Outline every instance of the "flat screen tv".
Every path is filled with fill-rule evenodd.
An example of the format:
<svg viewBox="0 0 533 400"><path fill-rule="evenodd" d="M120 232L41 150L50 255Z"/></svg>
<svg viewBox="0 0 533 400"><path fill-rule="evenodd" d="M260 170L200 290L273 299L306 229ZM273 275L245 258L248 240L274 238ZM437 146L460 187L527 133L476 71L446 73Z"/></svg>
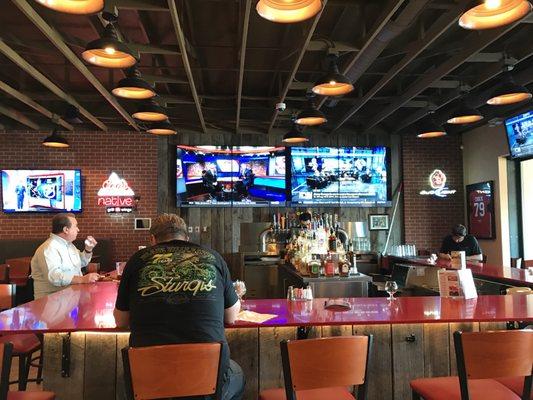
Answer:
<svg viewBox="0 0 533 400"><path fill-rule="evenodd" d="M533 158L533 111L530 111L505 120L505 124L511 157L515 159L522 159Z"/></svg>
<svg viewBox="0 0 533 400"><path fill-rule="evenodd" d="M32 212L82 212L81 170L2 170L2 195L3 211L7 213Z"/></svg>
<svg viewBox="0 0 533 400"><path fill-rule="evenodd" d="M379 147L292 147L290 159L291 169L291 182L292 204L296 206L300 205L309 206L327 206L387 207L391 205L390 183L388 179L390 164L389 149L380 145Z"/></svg>
<svg viewBox="0 0 533 400"><path fill-rule="evenodd" d="M240 147L220 146L189 146L179 145L177 149L176 169L177 193L177 203L178 207L229 206L239 207L254 206L285 206L287 197L286 190L286 166L285 147L263 147L245 146Z"/></svg>

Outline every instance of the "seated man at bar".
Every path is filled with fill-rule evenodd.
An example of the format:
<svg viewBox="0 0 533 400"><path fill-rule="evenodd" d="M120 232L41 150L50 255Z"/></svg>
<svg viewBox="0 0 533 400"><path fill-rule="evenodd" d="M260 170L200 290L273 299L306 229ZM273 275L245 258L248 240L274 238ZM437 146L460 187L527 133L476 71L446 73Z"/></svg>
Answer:
<svg viewBox="0 0 533 400"><path fill-rule="evenodd" d="M96 273L82 274L81 268L87 266L92 257L92 252L97 242L92 236L88 236L85 242L84 252L80 252L72 243L77 237L79 230L75 214L67 213L55 215L52 220L52 232L49 237L36 251L31 261L31 276L34 282L34 297L37 299L55 292L71 284L92 283L96 282L100 276Z"/></svg>
<svg viewBox="0 0 533 400"><path fill-rule="evenodd" d="M186 221L174 214L162 214L155 219L150 230L152 246L141 250L134 254L127 263L119 286L114 314L117 327L130 327L130 345L136 347L169 344L203 342L223 342L221 361L221 368L224 373L222 392L224 400L237 400L242 398L244 390L244 376L241 367L230 358L229 349L225 338L224 323L230 324L234 323L240 310L240 303L232 283L227 265L220 255L215 251L188 241Z"/></svg>
<svg viewBox="0 0 533 400"><path fill-rule="evenodd" d="M447 260L451 260L450 251L465 251L466 259L472 261L482 261L482 251L476 238L472 235L468 235L466 227L460 224L456 224L452 229L452 233L444 238L439 254L439 258Z"/></svg>

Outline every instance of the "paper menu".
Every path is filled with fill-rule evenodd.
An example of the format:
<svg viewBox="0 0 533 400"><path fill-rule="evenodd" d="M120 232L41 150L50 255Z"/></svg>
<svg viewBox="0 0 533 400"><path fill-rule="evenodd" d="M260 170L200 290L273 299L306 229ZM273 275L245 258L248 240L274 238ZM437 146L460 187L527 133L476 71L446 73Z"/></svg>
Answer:
<svg viewBox="0 0 533 400"><path fill-rule="evenodd" d="M439 290L441 297L463 297L467 299L477 298L477 291L473 279L472 271L470 269L466 269L454 271L446 270L443 269L439 271L438 279L439 283Z"/></svg>
<svg viewBox="0 0 533 400"><path fill-rule="evenodd" d="M466 255L464 251L452 251L451 254L451 268L459 270L467 268L466 267Z"/></svg>

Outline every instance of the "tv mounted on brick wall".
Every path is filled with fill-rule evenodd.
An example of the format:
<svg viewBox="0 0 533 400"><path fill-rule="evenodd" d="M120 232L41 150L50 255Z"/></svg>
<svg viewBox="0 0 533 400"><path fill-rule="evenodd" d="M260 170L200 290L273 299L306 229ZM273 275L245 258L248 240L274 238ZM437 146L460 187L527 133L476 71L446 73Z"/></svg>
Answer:
<svg viewBox="0 0 533 400"><path fill-rule="evenodd" d="M2 201L4 213L45 212L71 212L75 213L82 212L81 170L23 170L2 170Z"/></svg>
<svg viewBox="0 0 533 400"><path fill-rule="evenodd" d="M525 113L520 114L505 120L505 124L511 157L514 159L524 159L533 158L533 110Z"/></svg>

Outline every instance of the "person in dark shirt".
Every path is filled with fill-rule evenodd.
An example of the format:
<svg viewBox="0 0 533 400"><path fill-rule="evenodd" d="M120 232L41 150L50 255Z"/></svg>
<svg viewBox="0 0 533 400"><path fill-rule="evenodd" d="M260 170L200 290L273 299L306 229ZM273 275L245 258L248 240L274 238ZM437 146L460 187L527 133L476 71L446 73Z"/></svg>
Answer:
<svg viewBox="0 0 533 400"><path fill-rule="evenodd" d="M135 347L182 343L207 342L222 342L221 370L224 374L222 390L224 400L238 400L242 398L244 389L244 379L242 368L230 358L229 348L224 333L224 323L233 324L240 309L240 303L232 283L227 265L220 255L215 251L188 241L186 221L174 214L162 214L156 218L150 230L152 246L136 252L126 264L119 287L114 314L117 327L130 327L130 346Z"/></svg>
<svg viewBox="0 0 533 400"><path fill-rule="evenodd" d="M465 226L459 224L453 227L451 235L446 236L443 241L440 250L439 257L450 261L451 257L450 255L451 251L465 251L466 259L473 261L482 261L482 251L477 240L474 236L467 234L467 230Z"/></svg>

